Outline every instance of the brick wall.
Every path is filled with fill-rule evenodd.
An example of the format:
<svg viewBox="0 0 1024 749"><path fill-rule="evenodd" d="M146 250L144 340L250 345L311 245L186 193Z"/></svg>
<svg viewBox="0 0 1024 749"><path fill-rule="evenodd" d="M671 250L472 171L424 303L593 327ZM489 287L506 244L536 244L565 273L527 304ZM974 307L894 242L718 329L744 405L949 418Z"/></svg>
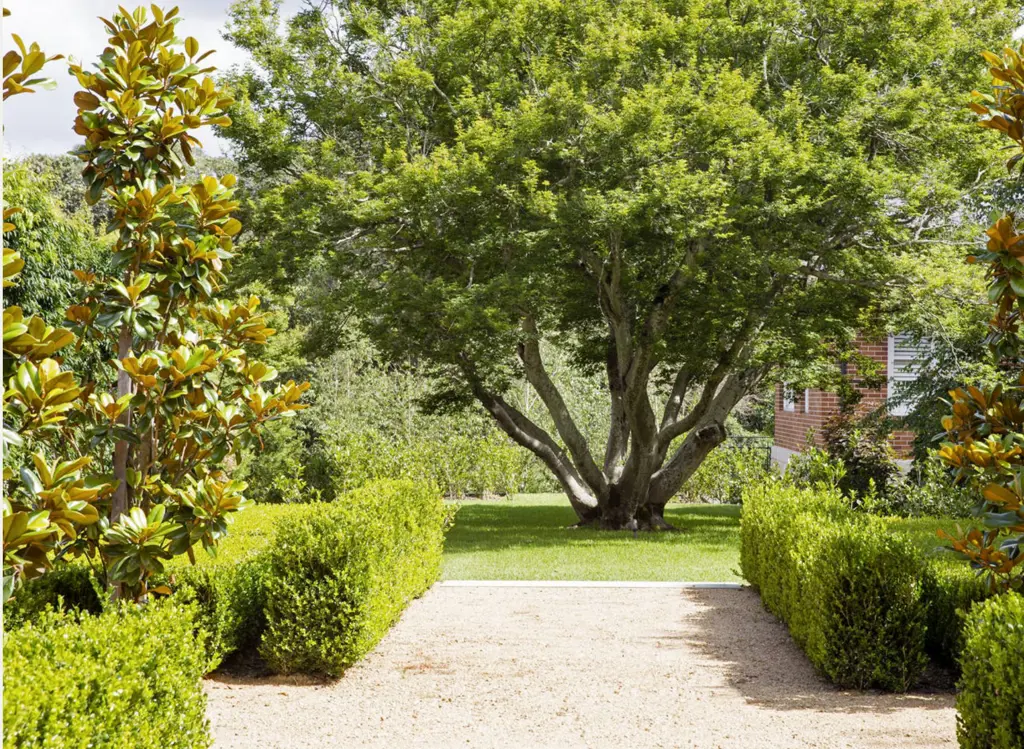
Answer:
<svg viewBox="0 0 1024 749"><path fill-rule="evenodd" d="M800 452L808 443L808 431L813 430L813 443L822 447L821 428L828 418L838 412L839 400L836 394L816 389L796 392L794 411L786 411L783 406L783 387L781 383L775 386L775 419L774 442L776 446ZM862 354L881 363L883 377L887 377L888 353L888 340L870 341L858 337L856 344ZM884 383L877 389L859 388L862 396L857 408L857 414L863 414L877 409L888 397L888 386ZM899 457L906 457L910 455L914 434L908 431L896 431L891 438L893 446ZM855 378L857 374L855 364L849 363L846 376Z"/></svg>

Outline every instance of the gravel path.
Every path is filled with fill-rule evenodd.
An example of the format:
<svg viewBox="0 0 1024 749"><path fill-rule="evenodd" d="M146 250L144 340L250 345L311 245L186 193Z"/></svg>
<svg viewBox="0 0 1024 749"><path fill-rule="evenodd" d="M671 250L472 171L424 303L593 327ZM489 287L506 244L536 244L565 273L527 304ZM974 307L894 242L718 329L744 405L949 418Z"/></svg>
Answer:
<svg viewBox="0 0 1024 749"><path fill-rule="evenodd" d="M256 678L218 674L208 679L209 711L217 747L454 747L549 748L732 747L767 749L955 746L955 715L951 693L895 695L838 691L819 678L790 639L784 627L762 609L757 595L749 590L687 590L664 588L435 587L413 605L375 651L335 683L317 683L280 677Z"/></svg>

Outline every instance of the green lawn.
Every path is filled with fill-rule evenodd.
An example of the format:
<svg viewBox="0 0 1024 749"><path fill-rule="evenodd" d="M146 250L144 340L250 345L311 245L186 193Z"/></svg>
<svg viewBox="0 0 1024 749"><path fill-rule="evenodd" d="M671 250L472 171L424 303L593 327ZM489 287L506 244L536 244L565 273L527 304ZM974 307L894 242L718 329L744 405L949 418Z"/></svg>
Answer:
<svg viewBox="0 0 1024 749"><path fill-rule="evenodd" d="M739 505L670 505L667 509L667 520L684 531L638 534L568 528L577 520L566 499L560 494L521 495L512 500L462 502L445 544L443 579L508 580L743 581L739 574ZM300 505L259 505L236 515L215 559L198 550L196 556L200 565L229 564L269 543L275 523L304 508ZM956 521L926 518L902 519L891 519L893 529L908 533L925 555L932 555L943 542L934 534L937 527L955 530ZM963 564L957 556L939 555L951 564ZM183 557L172 564L188 563Z"/></svg>
<svg viewBox="0 0 1024 749"><path fill-rule="evenodd" d="M511 500L462 502L445 545L443 580L513 580L739 581L739 506L729 505L669 505L665 518L683 531L640 534L635 538L631 532L612 532L568 528L577 520L565 497L557 494L521 495Z"/></svg>

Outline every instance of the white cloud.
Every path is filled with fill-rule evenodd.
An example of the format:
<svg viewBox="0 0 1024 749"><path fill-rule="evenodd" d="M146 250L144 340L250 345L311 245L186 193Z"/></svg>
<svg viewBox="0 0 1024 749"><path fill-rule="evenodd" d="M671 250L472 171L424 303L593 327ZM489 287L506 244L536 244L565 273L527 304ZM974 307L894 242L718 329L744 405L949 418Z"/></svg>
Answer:
<svg viewBox="0 0 1024 749"><path fill-rule="evenodd" d="M28 44L35 40L48 55L60 53L90 64L107 45L107 33L99 17L108 17L116 10L119 0L4 0L12 15L3 20L3 42L5 51L14 45L9 35L16 33ZM58 89L19 96L9 100L3 107L4 153L15 156L38 152L57 153L66 152L78 144L80 138L71 131L76 114L72 98L79 85L68 73L66 60L51 62L44 71L58 82ZM166 8L177 5L183 20L179 27L180 35L196 36L203 50L211 48L218 50L207 61L221 69L244 62L248 55L220 37L231 0L170 0L159 4ZM209 131L198 134L208 152L219 153L224 146ZM131 10L138 3L119 1Z"/></svg>

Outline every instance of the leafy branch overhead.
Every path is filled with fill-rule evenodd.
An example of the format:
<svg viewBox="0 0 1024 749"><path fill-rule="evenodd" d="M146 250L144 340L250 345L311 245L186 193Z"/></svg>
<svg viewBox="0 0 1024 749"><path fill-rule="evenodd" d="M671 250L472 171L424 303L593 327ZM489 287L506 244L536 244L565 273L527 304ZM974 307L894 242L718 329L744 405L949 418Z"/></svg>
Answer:
<svg viewBox="0 0 1024 749"><path fill-rule="evenodd" d="M943 246L966 193L992 162L993 151L967 117L948 116L962 106L957 93L979 85L976 50L987 40L1009 37L1018 15L1013 3L993 0L982 14L967 0L894 0L879 14L877 2L810 0L679 4L654 0L549 3L541 0L454 4L441 0L395 4L333 0L307 3L283 25L277 3L239 0L233 7L229 38L253 55L256 68L234 74L231 138L246 168L261 174L267 187L254 201L250 268L277 285L302 278L312 267L329 269L337 306L352 310L386 361L424 363L439 385L429 403L439 408L481 407L516 442L544 463L570 498L582 522L609 527L662 527L661 509L725 437L725 421L741 399L776 376L835 361L847 349L904 260L926 245ZM598 442L589 437L552 375L551 349L556 348L584 375L600 374L609 428ZM525 381L545 407L551 430L514 405L513 384Z"/></svg>

